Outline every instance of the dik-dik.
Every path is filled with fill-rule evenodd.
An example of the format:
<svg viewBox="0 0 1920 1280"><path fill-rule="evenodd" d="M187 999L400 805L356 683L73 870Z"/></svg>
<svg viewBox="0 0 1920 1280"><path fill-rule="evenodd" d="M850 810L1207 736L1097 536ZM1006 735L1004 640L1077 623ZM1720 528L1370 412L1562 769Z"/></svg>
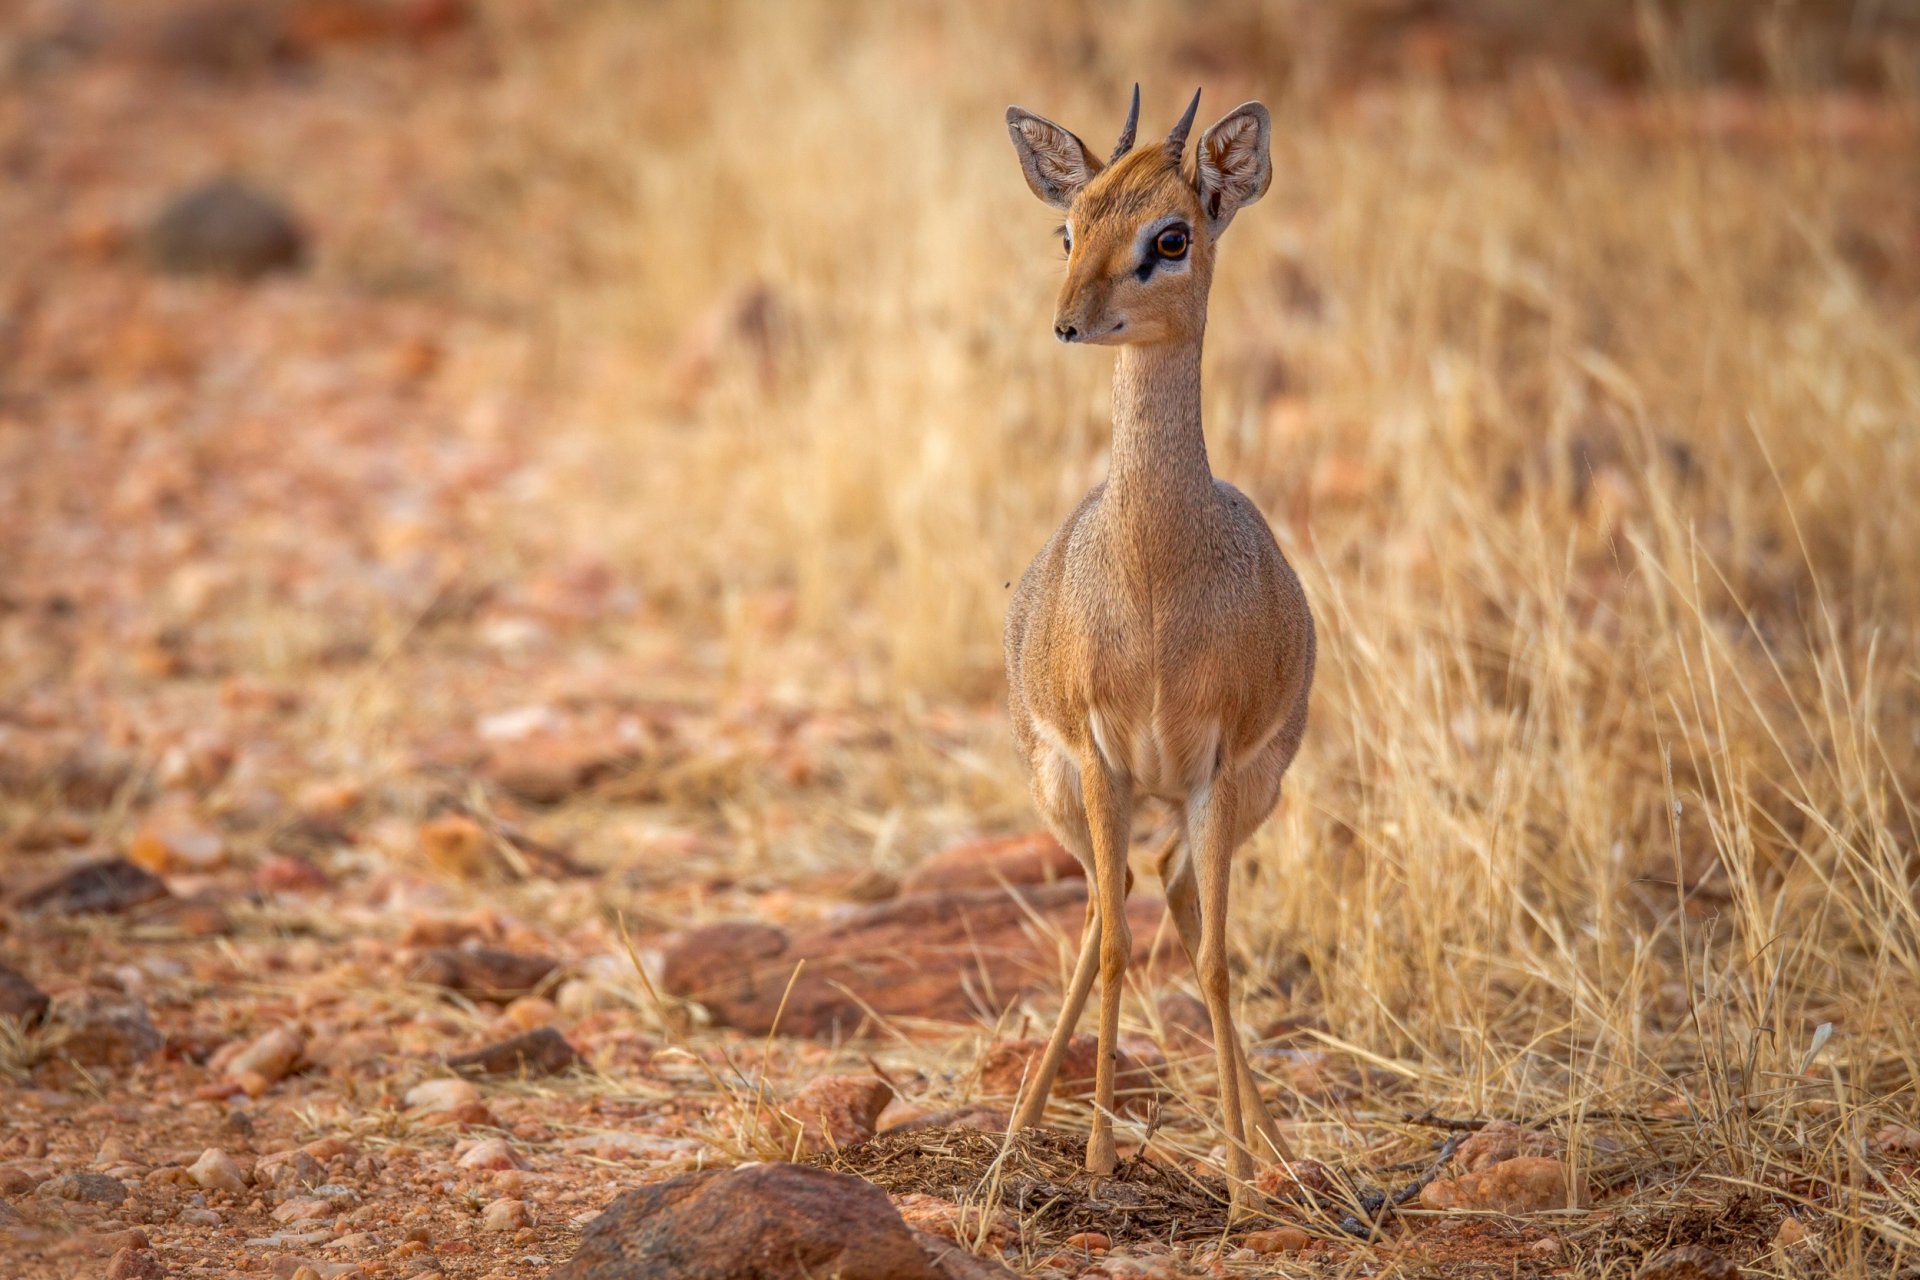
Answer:
<svg viewBox="0 0 1920 1280"><path fill-rule="evenodd" d="M1185 154L1199 94L1165 140L1135 148L1138 88L1118 146L1105 164L1063 127L1015 106L1006 118L1028 185L1043 202L1065 213L1066 274L1053 320L1059 342L1116 347L1109 479L1084 498L1027 569L1012 600L1004 636L1012 723L1040 813L1057 837L1087 867L1094 887L1085 932L1058 1023L1011 1124L1017 1129L1037 1124L1098 966L1101 988L1096 1104L1086 1168L1103 1175L1116 1167L1112 1117L1118 1008L1131 945L1125 909L1131 815L1137 798L1158 797L1179 811L1180 835L1159 864L1171 915L1198 979L1212 1022L1234 1200L1241 1203L1254 1161L1289 1155L1253 1080L1232 1016L1226 933L1232 855L1270 813L1305 731L1316 634L1303 589L1256 505L1210 471L1201 418L1201 353L1218 241L1238 212L1264 195L1270 181L1270 115L1258 102L1237 107L1204 133L1191 160Z"/></svg>

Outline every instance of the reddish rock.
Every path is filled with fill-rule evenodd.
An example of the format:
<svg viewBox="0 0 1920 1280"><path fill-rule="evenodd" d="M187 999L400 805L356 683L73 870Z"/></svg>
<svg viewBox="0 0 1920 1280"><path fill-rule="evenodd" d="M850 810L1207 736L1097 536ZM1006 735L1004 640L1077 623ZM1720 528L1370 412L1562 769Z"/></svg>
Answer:
<svg viewBox="0 0 1920 1280"><path fill-rule="evenodd" d="M990 1097L1015 1098L1043 1055L1046 1041L1037 1039L1001 1041L989 1046L980 1057L980 1091ZM1053 1087L1053 1098L1091 1098L1095 1092L1098 1057L1098 1038L1089 1032L1075 1035L1069 1042ZM1160 1092L1150 1068L1123 1048L1116 1048L1115 1106L1123 1112L1137 1111Z"/></svg>
<svg viewBox="0 0 1920 1280"><path fill-rule="evenodd" d="M122 858L108 858L81 863L13 894L13 905L22 911L64 914L120 913L169 896L167 887L156 875Z"/></svg>
<svg viewBox="0 0 1920 1280"><path fill-rule="evenodd" d="M460 879L477 880L487 878L501 868L487 831L469 817L457 814L448 814L424 823L418 833L419 847L426 860L437 868Z"/></svg>
<svg viewBox="0 0 1920 1280"><path fill-rule="evenodd" d="M1454 1160L1469 1172L1481 1171L1508 1160L1523 1156L1560 1157L1561 1145L1551 1134L1525 1129L1507 1120L1493 1120L1461 1142L1455 1151Z"/></svg>
<svg viewBox="0 0 1920 1280"><path fill-rule="evenodd" d="M782 1108L783 1118L796 1128L800 1152L806 1156L851 1147L873 1138L878 1117L894 1096L892 1087L875 1076L853 1075L825 1075L812 1080Z"/></svg>
<svg viewBox="0 0 1920 1280"><path fill-rule="evenodd" d="M963 1128L992 1133L1005 1133L1010 1123L1010 1114L1005 1110L977 1103L910 1116L886 1127L882 1132L908 1132L927 1129Z"/></svg>
<svg viewBox="0 0 1920 1280"><path fill-rule="evenodd" d="M790 935L762 924L726 923L695 930L676 939L665 951L661 985L670 993L700 1001L720 1023L765 1035L786 997L778 1028L787 1034L824 1037L875 1032L870 1014L970 1024L1003 1012L1026 995L1057 987L1059 967L1056 944L1033 926L1036 915L1073 939L1080 935L1086 904L1085 882L1069 881L1017 890L1018 897L1000 889L910 895L854 911L832 923ZM1164 905L1138 896L1128 907L1136 963L1147 960ZM795 965L807 961L796 980Z"/></svg>
<svg viewBox="0 0 1920 1280"><path fill-rule="evenodd" d="M168 1273L155 1256L147 1250L123 1247L112 1256L107 1267L106 1280L166 1280Z"/></svg>
<svg viewBox="0 0 1920 1280"><path fill-rule="evenodd" d="M145 1060L165 1045L164 1037L153 1025L143 1003L130 997L90 992L57 1000L53 1007L53 1022L64 1031L58 1043L57 1054L81 1066L123 1068Z"/></svg>
<svg viewBox="0 0 1920 1280"><path fill-rule="evenodd" d="M557 961L549 957L488 948L434 948L416 958L406 973L410 981L446 988L470 999L481 999L504 1003L534 991L557 967Z"/></svg>
<svg viewBox="0 0 1920 1280"><path fill-rule="evenodd" d="M37 1024L44 1018L50 1006L50 998L23 975L4 964L0 964L0 1017L9 1018L27 1025Z"/></svg>
<svg viewBox="0 0 1920 1280"><path fill-rule="evenodd" d="M332 886L329 877L312 862L304 858L287 854L274 854L263 860L254 877L254 885L265 893L309 893L322 891Z"/></svg>
<svg viewBox="0 0 1920 1280"><path fill-rule="evenodd" d="M1421 1190L1421 1205L1431 1209L1467 1208L1517 1214L1569 1207L1569 1169L1560 1160L1542 1157L1520 1156L1456 1178L1436 1181Z"/></svg>
<svg viewBox="0 0 1920 1280"><path fill-rule="evenodd" d="M1735 1264L1704 1246L1686 1245L1664 1251L1647 1260L1635 1274L1635 1280L1740 1280L1741 1271Z"/></svg>
<svg viewBox="0 0 1920 1280"><path fill-rule="evenodd" d="M989 1213L986 1207L978 1203L962 1204L935 1196L916 1192L895 1196L896 1208L907 1225L916 1232L939 1237L955 1242L980 1240L984 1231L986 1245L997 1249L1012 1244L1019 1237L1019 1220L1005 1209L996 1208Z"/></svg>
<svg viewBox="0 0 1920 1280"><path fill-rule="evenodd" d="M1246 1236L1242 1242L1243 1247L1260 1254L1296 1252L1306 1249L1311 1245L1312 1239L1306 1232L1296 1227L1284 1226L1275 1228L1255 1231Z"/></svg>
<svg viewBox="0 0 1920 1280"><path fill-rule="evenodd" d="M953 846L925 860L901 882L902 894L994 889L1004 885L1038 885L1072 879L1085 880L1085 872L1080 863L1049 834L1031 834L1012 837L980 840Z"/></svg>
<svg viewBox="0 0 1920 1280"><path fill-rule="evenodd" d="M1336 1180L1331 1170L1319 1161L1301 1158L1269 1165L1259 1170L1254 1181L1255 1190L1270 1200L1295 1204L1314 1204L1321 1196L1333 1194L1336 1189Z"/></svg>
<svg viewBox="0 0 1920 1280"><path fill-rule="evenodd" d="M862 1179L805 1165L769 1163L732 1170L691 1172L622 1195L585 1229L577 1255L550 1273L549 1280L771 1280L775 1277L834 1276L841 1280L982 1280L1014 1273L965 1253L950 1242L911 1232L884 1192Z"/></svg>
<svg viewBox="0 0 1920 1280"><path fill-rule="evenodd" d="M1082 1231L1069 1236L1062 1243L1067 1250L1090 1254L1103 1254L1111 1250L1111 1240L1105 1233L1094 1231Z"/></svg>
<svg viewBox="0 0 1920 1280"><path fill-rule="evenodd" d="M478 1075L548 1075L563 1071L580 1061L579 1054L560 1032L551 1027L543 1027L447 1059L447 1066L455 1070Z"/></svg>
<svg viewBox="0 0 1920 1280"><path fill-rule="evenodd" d="M297 1034L285 1028L273 1028L245 1045L223 1063L223 1072L230 1078L237 1078L256 1073L270 1084L285 1078L300 1060L305 1051L305 1042Z"/></svg>
<svg viewBox="0 0 1920 1280"><path fill-rule="evenodd" d="M487 1139L476 1144L462 1156L458 1162L460 1168L479 1171L525 1170L528 1165L505 1139Z"/></svg>

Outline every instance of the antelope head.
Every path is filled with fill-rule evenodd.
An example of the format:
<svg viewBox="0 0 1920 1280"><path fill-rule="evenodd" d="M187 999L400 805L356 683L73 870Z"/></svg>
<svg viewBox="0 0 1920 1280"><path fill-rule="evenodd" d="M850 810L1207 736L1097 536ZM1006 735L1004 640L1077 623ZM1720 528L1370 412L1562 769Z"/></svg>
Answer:
<svg viewBox="0 0 1920 1280"><path fill-rule="evenodd" d="M1006 121L1028 185L1043 202L1062 211L1067 273L1056 307L1053 330L1060 341L1120 345L1196 340L1203 332L1217 240L1239 209L1259 199L1270 185L1270 117L1258 101L1240 105L1205 131L1189 164L1185 148L1199 102L1198 92L1166 139L1134 147L1140 95L1136 85L1128 118L1112 156L1103 164L1077 136L1053 122L1018 107L1009 107Z"/></svg>

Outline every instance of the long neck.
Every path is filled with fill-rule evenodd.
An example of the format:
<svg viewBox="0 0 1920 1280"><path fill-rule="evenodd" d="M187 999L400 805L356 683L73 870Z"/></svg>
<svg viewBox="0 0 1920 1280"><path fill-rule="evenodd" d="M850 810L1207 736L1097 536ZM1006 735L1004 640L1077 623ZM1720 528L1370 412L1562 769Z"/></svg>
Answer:
<svg viewBox="0 0 1920 1280"><path fill-rule="evenodd" d="M1197 336L1188 342L1122 347L1117 354L1113 385L1113 439L1108 491L1123 508L1145 513L1164 512L1176 504L1200 500L1211 492L1212 480L1201 421L1201 339Z"/></svg>

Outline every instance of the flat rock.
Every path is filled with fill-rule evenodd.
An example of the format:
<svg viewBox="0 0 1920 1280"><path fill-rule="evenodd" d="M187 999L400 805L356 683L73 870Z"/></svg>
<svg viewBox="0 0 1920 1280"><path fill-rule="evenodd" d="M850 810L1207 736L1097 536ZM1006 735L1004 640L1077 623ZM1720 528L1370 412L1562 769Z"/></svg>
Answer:
<svg viewBox="0 0 1920 1280"><path fill-rule="evenodd" d="M1043 1056L1046 1041L1038 1039L998 1041L982 1052L979 1067L981 1092L988 1097L1015 1098ZM1099 1041L1092 1033L1079 1033L1070 1039L1053 1086L1052 1096L1062 1098L1091 1098L1095 1091ZM1115 1105L1122 1111L1135 1111L1160 1092L1151 1066L1116 1046Z"/></svg>
<svg viewBox="0 0 1920 1280"><path fill-rule="evenodd" d="M299 268L305 256L306 236L283 203L251 186L232 179L217 179L186 191L170 201L149 226L146 236L147 255L157 269L170 274L216 274L248 279L274 271Z"/></svg>
<svg viewBox="0 0 1920 1280"><path fill-rule="evenodd" d="M549 1026L535 1029L496 1043L447 1058L447 1066L457 1071L480 1075L553 1075L580 1062L580 1055L557 1029Z"/></svg>
<svg viewBox="0 0 1920 1280"><path fill-rule="evenodd" d="M121 913L171 895L161 878L125 859L116 857L89 861L68 868L13 895L13 905L21 911L64 914Z"/></svg>
<svg viewBox="0 0 1920 1280"><path fill-rule="evenodd" d="M1742 1271L1731 1261L1703 1245L1684 1245L1661 1252L1648 1259L1635 1274L1635 1280L1739 1280Z"/></svg>
<svg viewBox="0 0 1920 1280"><path fill-rule="evenodd" d="M801 1154L812 1155L853 1146L874 1137L878 1117L895 1095L891 1086L876 1076L836 1074L817 1077L801 1089L781 1110L797 1127Z"/></svg>
<svg viewBox="0 0 1920 1280"><path fill-rule="evenodd" d="M1478 1209L1513 1214L1568 1207L1568 1167L1559 1160L1543 1157L1522 1156L1497 1163L1483 1170L1429 1183L1419 1195L1422 1206L1432 1209Z"/></svg>
<svg viewBox="0 0 1920 1280"><path fill-rule="evenodd" d="M58 1054L81 1066L123 1068L145 1060L165 1045L164 1037L154 1026L143 1003L135 998L96 992L61 997L53 1006L53 1022L64 1031L58 1043Z"/></svg>
<svg viewBox="0 0 1920 1280"><path fill-rule="evenodd" d="M5 964L0 964L0 1017L10 1018L28 1025L36 1024L44 1018L51 1004L50 998L25 976Z"/></svg>
<svg viewBox="0 0 1920 1280"><path fill-rule="evenodd" d="M1042 833L972 841L948 848L926 859L903 880L900 891L905 894L998 888L1004 885L1038 885L1073 879L1085 881L1085 871L1076 858L1049 834Z"/></svg>
<svg viewBox="0 0 1920 1280"><path fill-rule="evenodd" d="M950 1242L910 1231L884 1191L862 1179L809 1166L770 1162L732 1170L691 1172L622 1195L585 1228L577 1255L549 1273L549 1280L782 1280L835 1275L840 1280L993 1280L1014 1275L1005 1268L965 1253Z"/></svg>
<svg viewBox="0 0 1920 1280"><path fill-rule="evenodd" d="M114 1205L125 1201L129 1192L120 1180L106 1174L93 1172L71 1172L41 1183L35 1192L40 1196L77 1202Z"/></svg>
<svg viewBox="0 0 1920 1280"><path fill-rule="evenodd" d="M1048 885L914 894L853 911L835 922L792 934L755 922L726 922L683 933L666 948L661 983L670 993L701 1002L719 1022L761 1035L770 1031L786 997L778 1025L784 1034L823 1037L876 1033L872 1015L972 1024L999 1016L1025 996L1057 986L1059 967L1056 943L1033 926L1035 916L1077 941L1088 896L1083 880ZM1142 896L1128 905L1136 963L1147 960L1164 904ZM796 966L803 959L807 962L787 993Z"/></svg>
<svg viewBox="0 0 1920 1280"><path fill-rule="evenodd" d="M419 955L409 967L407 977L412 981L445 988L471 999L481 999L504 1003L534 991L558 966L554 958L491 948L433 948Z"/></svg>

